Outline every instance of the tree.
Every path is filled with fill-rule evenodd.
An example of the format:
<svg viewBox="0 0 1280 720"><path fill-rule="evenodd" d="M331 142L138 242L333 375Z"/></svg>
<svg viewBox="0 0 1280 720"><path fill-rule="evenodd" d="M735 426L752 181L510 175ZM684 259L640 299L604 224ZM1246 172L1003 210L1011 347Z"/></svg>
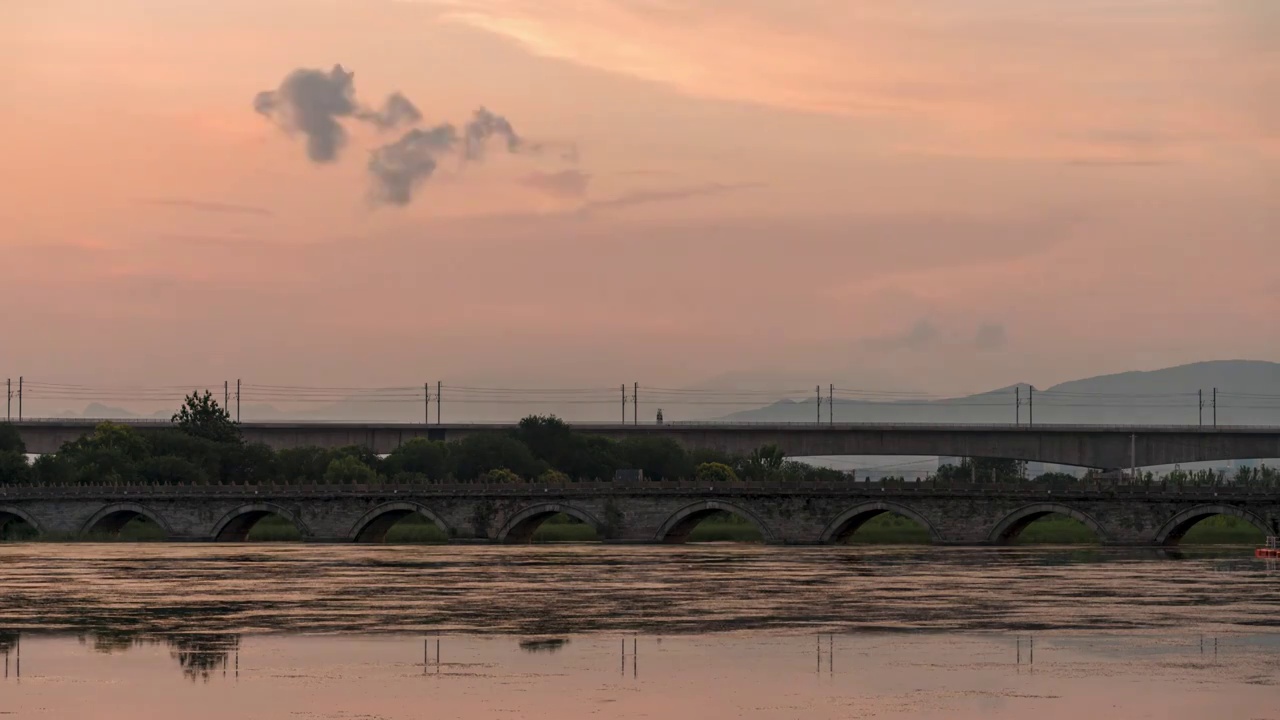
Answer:
<svg viewBox="0 0 1280 720"><path fill-rule="evenodd" d="M84 484L92 483L127 484L139 482L138 465L150 455L150 448L146 440L130 427L108 422L97 424L93 433L63 445L58 454L59 460L66 463L71 481Z"/></svg>
<svg viewBox="0 0 1280 720"><path fill-rule="evenodd" d="M521 482L520 476L513 472L505 468L496 468L482 474L477 478L478 482L489 484L513 484Z"/></svg>
<svg viewBox="0 0 1280 720"><path fill-rule="evenodd" d="M239 443L241 439L239 427L231 418L228 412L217 403L210 392L206 390L203 395L194 392L186 397L180 410L172 416L172 421L184 432L190 435L221 443Z"/></svg>
<svg viewBox="0 0 1280 720"><path fill-rule="evenodd" d="M785 459L785 453L776 445L771 444L755 449L744 464L744 470L749 477L755 479L762 479L776 476L783 467Z"/></svg>
<svg viewBox="0 0 1280 720"><path fill-rule="evenodd" d="M414 438L393 450L383 462L387 475L394 477L406 473L419 475L439 481L448 474L449 448L446 443L420 438Z"/></svg>
<svg viewBox="0 0 1280 720"><path fill-rule="evenodd" d="M26 484L31 482L32 476L31 468L24 454L12 451L0 451L0 486Z"/></svg>
<svg viewBox="0 0 1280 720"><path fill-rule="evenodd" d="M527 446L512 436L496 434L470 435L455 443L449 452L452 474L459 480L470 481L491 470L502 468L508 469L522 477L535 477L547 468L546 464L535 457Z"/></svg>
<svg viewBox="0 0 1280 720"><path fill-rule="evenodd" d="M695 472L695 476L698 482L732 482L738 479L736 474L731 467L724 463L705 463L698 465Z"/></svg>
<svg viewBox="0 0 1280 720"><path fill-rule="evenodd" d="M13 424L5 422L0 422L0 452L13 452L21 454L26 452L25 445L18 430Z"/></svg>
<svg viewBox="0 0 1280 720"><path fill-rule="evenodd" d="M680 445L670 438L646 437L636 437L623 442L618 446L619 453L628 467L641 469L646 477L654 480L687 478L692 475L693 467L688 454Z"/></svg>
<svg viewBox="0 0 1280 720"><path fill-rule="evenodd" d="M965 482L975 481L979 483L1021 480L1025 478L1027 462L1019 460L988 458L965 458L959 466L947 464L939 467L936 475L937 479Z"/></svg>
<svg viewBox="0 0 1280 720"><path fill-rule="evenodd" d="M324 481L329 484L369 484L377 482L378 476L374 470L355 457L349 455L336 458L330 462L324 474Z"/></svg>
<svg viewBox="0 0 1280 720"><path fill-rule="evenodd" d="M169 455L148 457L138 465L138 474L144 483L159 485L192 484L200 484L208 482L208 476L202 469L190 461L183 458Z"/></svg>
<svg viewBox="0 0 1280 720"><path fill-rule="evenodd" d="M532 415L524 418L520 421L515 432L516 439L525 444L534 456L555 468L564 470L572 464L579 438L565 422L553 415L545 416Z"/></svg>

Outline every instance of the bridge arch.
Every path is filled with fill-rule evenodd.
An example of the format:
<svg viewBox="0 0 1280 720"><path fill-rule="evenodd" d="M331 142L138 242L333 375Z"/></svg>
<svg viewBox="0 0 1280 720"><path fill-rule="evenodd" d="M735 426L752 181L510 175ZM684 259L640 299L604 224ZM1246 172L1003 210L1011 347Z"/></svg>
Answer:
<svg viewBox="0 0 1280 720"><path fill-rule="evenodd" d="M758 516L738 505L722 500L707 500L690 504L676 511L664 522L655 535L655 541L662 543L684 543L697 525L709 516L718 512L728 512L750 521L757 529L766 543L776 543L776 538L773 532Z"/></svg>
<svg viewBox="0 0 1280 720"><path fill-rule="evenodd" d="M0 528L15 520L22 522L28 525L38 534L43 534L43 529L39 523L27 512L19 508L6 505L0 505Z"/></svg>
<svg viewBox="0 0 1280 720"><path fill-rule="evenodd" d="M165 519L153 510L140 504L131 502L121 502L107 505L94 514L81 528L79 533L82 537L87 536L96 532L108 535L118 535L121 529L128 523L138 517L145 517L153 522L162 529L167 537L172 535L171 528Z"/></svg>
<svg viewBox="0 0 1280 720"><path fill-rule="evenodd" d="M1242 519L1259 529L1265 535L1276 535L1280 529L1268 523L1266 519L1252 512L1228 505L1215 504L1199 506L1180 512L1165 522L1157 532L1155 542L1159 545L1172 545L1178 543L1190 528L1202 520L1215 515L1226 515Z"/></svg>
<svg viewBox="0 0 1280 720"><path fill-rule="evenodd" d="M839 542L853 533L867 521L886 512L896 513L916 522L928 531L931 542L937 543L943 540L934 525L924 516L908 507L894 502L873 501L859 504L841 514L824 529L820 539L822 544L831 544Z"/></svg>
<svg viewBox="0 0 1280 720"><path fill-rule="evenodd" d="M407 516L417 514L429 520L447 536L451 536L451 530L441 517L425 506L415 502L389 502L373 508L357 521L348 535L348 539L354 542L373 543L384 542L390 528Z"/></svg>
<svg viewBox="0 0 1280 720"><path fill-rule="evenodd" d="M601 527L601 522L588 512L567 504L550 502L533 505L512 516L497 533L495 540L500 543L526 543L531 541L534 533L543 522L555 515L564 513L590 526L599 534Z"/></svg>
<svg viewBox="0 0 1280 720"><path fill-rule="evenodd" d="M282 506L272 503L253 503L237 507L222 517L213 528L211 536L215 542L244 542L250 531L257 522L268 515L274 514L282 517L294 524L304 540L311 536L311 532L296 514Z"/></svg>
<svg viewBox="0 0 1280 720"><path fill-rule="evenodd" d="M1005 516L993 529L988 538L988 542L996 544L1006 544L1017 538L1028 525L1049 514L1059 514L1077 520L1092 530L1101 544L1110 540L1100 523L1087 514L1065 505L1051 502L1045 502L1024 506Z"/></svg>

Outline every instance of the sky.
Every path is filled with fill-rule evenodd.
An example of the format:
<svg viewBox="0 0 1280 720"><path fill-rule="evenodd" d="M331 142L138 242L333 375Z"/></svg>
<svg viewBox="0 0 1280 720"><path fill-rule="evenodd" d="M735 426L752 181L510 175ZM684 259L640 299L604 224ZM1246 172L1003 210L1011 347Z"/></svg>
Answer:
<svg viewBox="0 0 1280 720"><path fill-rule="evenodd" d="M102 387L235 380L325 387L445 382L504 387L729 386L825 386L958 393L1223 358L1280 359L1280 4L1272 0L314 0L6 0L0 7L3 192L0 196L0 296L5 307L0 375ZM513 130L470 139L468 125L483 106ZM391 94L410 101L414 115L389 115Z"/></svg>

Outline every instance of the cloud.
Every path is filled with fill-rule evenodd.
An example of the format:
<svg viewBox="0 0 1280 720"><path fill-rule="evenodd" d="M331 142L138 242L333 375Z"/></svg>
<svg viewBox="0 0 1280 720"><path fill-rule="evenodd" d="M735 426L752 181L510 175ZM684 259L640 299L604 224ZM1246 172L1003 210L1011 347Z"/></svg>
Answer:
<svg viewBox="0 0 1280 720"><path fill-rule="evenodd" d="M1192 0L1188 2L1089 2L1067 14L1044 12L1043 4L983 0L963 6L944 2L889 2L851 5L815 0L727 3L702 0L656 3L643 0L422 0L440 9L439 19L493 33L535 54L651 83L694 97L860 119L865 130L907 149L929 154L1048 159L1118 155L1143 145L1140 156L1187 158L1230 135L1245 143L1259 141L1257 119L1274 121L1274 70L1267 50L1276 44L1275 0ZM1157 127L1170 131L1170 143L1150 146L1131 128ZM1230 31L1236 24L1249 30L1247 36Z"/></svg>
<svg viewBox="0 0 1280 720"><path fill-rule="evenodd" d="M488 141L495 136L505 139L508 151L514 153L520 150L522 142L507 119L490 111L482 106L475 111L472 118L464 127L465 146L464 155L467 160L477 160L483 157Z"/></svg>
<svg viewBox="0 0 1280 720"><path fill-rule="evenodd" d="M259 92L254 98L253 105L256 112L271 119L289 134L303 134L306 139L308 157L314 162L327 163L335 161L347 140L347 131L338 120L348 118L370 123L383 130L417 122L422 116L413 103L399 93L393 93L386 100L381 111L362 106L357 100L353 81L354 73L347 71L340 65L334 65L330 71L306 68L296 69L287 75L277 89Z"/></svg>
<svg viewBox="0 0 1280 720"><path fill-rule="evenodd" d="M275 212L267 208L257 206L178 198L156 198L139 201L143 204L180 208L210 213L248 215L269 217L274 216Z"/></svg>
<svg viewBox="0 0 1280 720"><path fill-rule="evenodd" d="M974 345L980 350L995 350L1003 348L1007 343L1007 332L1004 325L996 323L984 323L978 327L974 339Z"/></svg>
<svg viewBox="0 0 1280 720"><path fill-rule="evenodd" d="M576 169L569 169L556 172L533 172L520 180L521 185L537 190L553 197L573 199L585 197L591 176Z"/></svg>
<svg viewBox="0 0 1280 720"><path fill-rule="evenodd" d="M663 190L646 190L629 193L608 199L589 202L583 208L584 212L593 210L625 207L697 197L722 194L739 190L764 187L765 183L751 182L742 183L710 183L701 185Z"/></svg>
<svg viewBox="0 0 1280 720"><path fill-rule="evenodd" d="M422 114L413 103L400 93L396 92L391 94L385 101L381 111L365 109L358 111L356 118L370 122L380 129L386 130L395 128L402 125L413 125L422 120Z"/></svg>
<svg viewBox="0 0 1280 720"><path fill-rule="evenodd" d="M928 349L938 343L942 337L941 331L934 323L927 319L920 319L905 332L900 334L865 339L862 344L870 349L879 350L896 350L903 349L917 351Z"/></svg>
<svg viewBox="0 0 1280 720"><path fill-rule="evenodd" d="M399 140L376 149L370 155L367 168L374 181L371 191L371 200L375 203L403 206L411 203L414 190L423 182L430 178L438 164L437 157L452 150L458 141L456 128L449 124L443 124L428 130L413 129L404 134Z"/></svg>

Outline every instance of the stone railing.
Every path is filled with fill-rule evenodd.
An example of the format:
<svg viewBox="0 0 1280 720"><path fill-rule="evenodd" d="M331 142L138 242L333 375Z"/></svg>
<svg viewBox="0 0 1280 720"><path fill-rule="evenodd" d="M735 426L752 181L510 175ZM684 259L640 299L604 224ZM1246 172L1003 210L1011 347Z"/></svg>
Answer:
<svg viewBox="0 0 1280 720"><path fill-rule="evenodd" d="M515 483L495 484L474 483L296 484L216 484L126 485L94 484L58 485L0 485L0 500L80 498L124 499L138 497L190 498L239 497L309 498L345 496L381 497L520 496L556 495L561 496L685 494L694 495L846 495L857 496L902 495L1060 497L1094 497L1169 498L1198 497L1241 498L1280 497L1280 487L1217 485L1134 484L1115 481L964 483L933 480L915 481L866 481L834 480L787 483L743 481L723 482L677 481L595 481L554 484Z"/></svg>

